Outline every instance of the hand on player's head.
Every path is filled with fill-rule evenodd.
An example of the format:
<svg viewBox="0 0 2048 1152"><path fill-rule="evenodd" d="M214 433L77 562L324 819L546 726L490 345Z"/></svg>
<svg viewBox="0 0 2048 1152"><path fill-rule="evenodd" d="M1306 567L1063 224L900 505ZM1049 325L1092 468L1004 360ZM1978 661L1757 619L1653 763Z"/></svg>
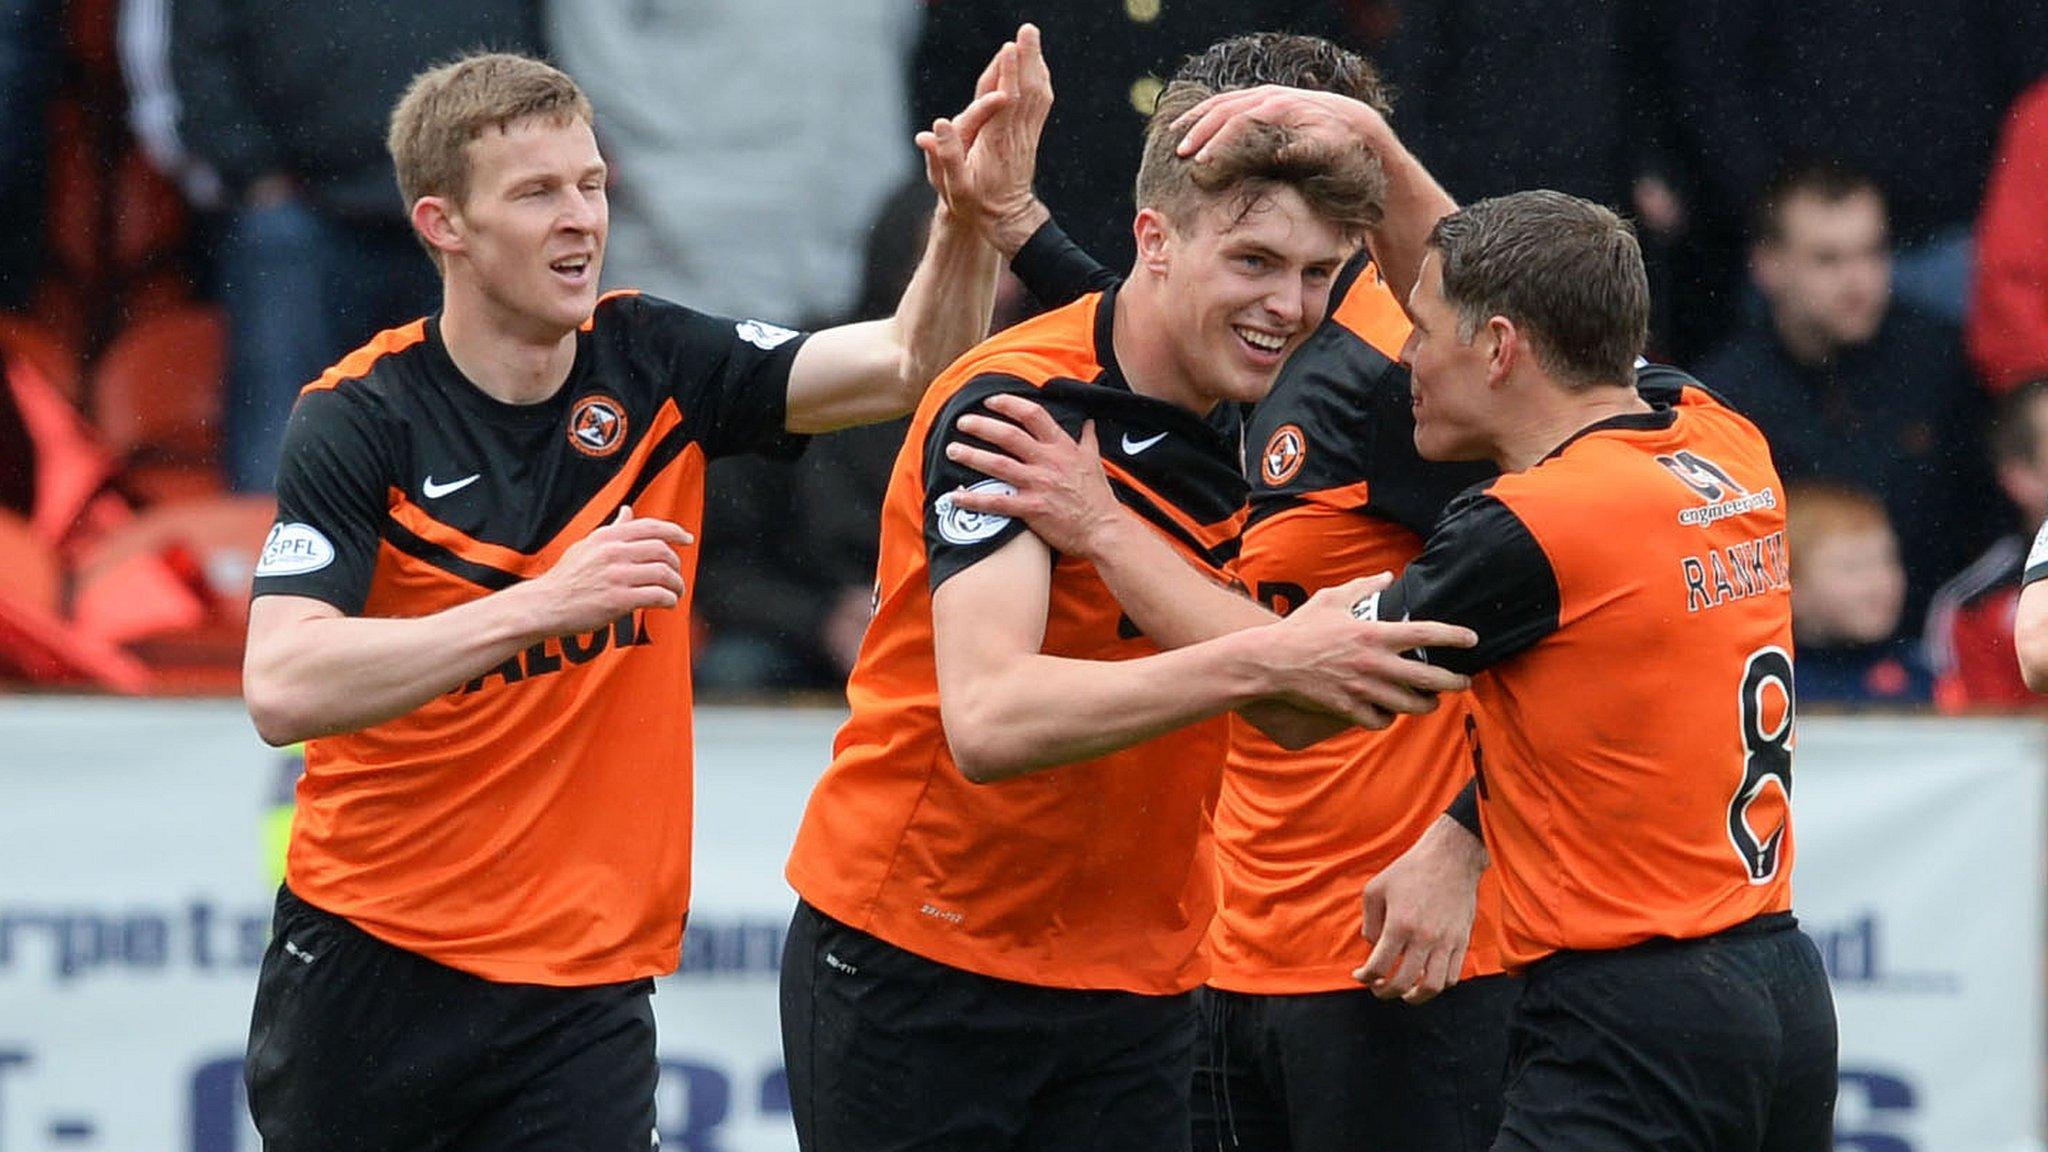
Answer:
<svg viewBox="0 0 2048 1152"><path fill-rule="evenodd" d="M622 506L613 520L567 548L555 565L533 583L545 592L540 605L553 630L563 633L591 631L636 610L674 608L686 590L677 549L694 543L693 535L674 522L659 518L635 517L629 506Z"/></svg>
<svg viewBox="0 0 2048 1152"><path fill-rule="evenodd" d="M1194 106L1175 121L1174 127L1185 131L1176 153L1202 163L1260 125L1276 126L1288 132L1291 141L1280 153L1284 160L1322 150L1372 146L1380 133L1389 131L1383 118L1370 106L1341 95L1275 85L1262 86L1219 93Z"/></svg>

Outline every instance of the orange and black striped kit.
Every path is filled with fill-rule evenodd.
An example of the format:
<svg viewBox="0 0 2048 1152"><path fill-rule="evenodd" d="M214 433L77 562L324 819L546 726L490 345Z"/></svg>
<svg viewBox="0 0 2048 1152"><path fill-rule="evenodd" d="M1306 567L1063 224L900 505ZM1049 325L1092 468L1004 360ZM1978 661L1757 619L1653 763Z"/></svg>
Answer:
<svg viewBox="0 0 2048 1152"><path fill-rule="evenodd" d="M1502 888L1504 961L1517 970L1556 952L1616 949L1658 938L1701 938L1789 908L1794 847L1790 811L1794 701L1783 487L1760 432L1691 379L1671 369L1645 368L1637 385L1652 411L1610 418L1581 431L1533 467L1503 477L1453 504L1425 549L1378 602L1381 618L1409 616L1467 623L1481 638L1477 649L1429 653L1432 659L1473 675L1474 748L1485 836Z"/></svg>
<svg viewBox="0 0 2048 1152"><path fill-rule="evenodd" d="M932 630L932 590L1025 530L1021 523L955 508L950 493L990 481L945 457L959 418L999 392L1023 395L1043 405L1071 433L1093 419L1113 489L1190 562L1219 582L1229 582L1244 512L1235 436L1182 409L1132 393L1118 371L1110 345L1114 292L1086 297L999 335L967 354L933 385L914 419L883 505L877 612L848 686L852 715L836 740L835 758L811 798L787 873L800 896L830 917L932 961L983 975L1042 986L1169 994L1193 988L1204 976L1199 946L1216 902L1209 826L1229 728L1220 716L1101 757L990 785L970 784L952 761L940 716ZM1060 555L1054 561L1043 652L1096 661L1132 660L1160 650L1128 622L1091 564Z"/></svg>
<svg viewBox="0 0 2048 1152"><path fill-rule="evenodd" d="M609 984L673 970L688 904L691 846L690 648L687 598L676 610L639 612L591 633L548 638L410 714L357 732L309 741L288 858L287 883L302 898L397 946L493 981L565 985ZM423 617L538 576L622 506L699 530L706 459L741 451L796 452L803 440L784 433L787 381L799 334L754 321L726 321L630 293L607 296L580 333L570 378L552 399L528 406L499 403L462 378L431 318L382 334L305 389L292 415L279 478L279 516L254 592L314 597L358 617ZM683 549L684 576L694 584L695 550Z"/></svg>

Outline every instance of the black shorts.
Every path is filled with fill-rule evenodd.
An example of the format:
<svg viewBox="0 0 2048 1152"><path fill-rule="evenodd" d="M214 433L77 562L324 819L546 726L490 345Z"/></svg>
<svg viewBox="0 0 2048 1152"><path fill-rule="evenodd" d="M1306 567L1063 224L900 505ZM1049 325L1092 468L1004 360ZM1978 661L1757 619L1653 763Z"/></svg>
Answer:
<svg viewBox="0 0 2048 1152"><path fill-rule="evenodd" d="M654 1140L656 1063L650 980L577 988L492 983L394 947L280 889L270 945L261 966L245 1070L250 1106L266 1152L390 1152L428 1148L459 1152L572 1148L597 1152L647 1152Z"/></svg>
<svg viewBox="0 0 2048 1152"><path fill-rule="evenodd" d="M1485 1152L1499 1127L1507 1059L1508 1016L1520 986L1515 977L1491 976L1461 982L1425 1005L1383 1001L1364 988L1311 994L1264 995L1205 989L1199 992L1205 1036L1199 1051L1192 1099L1194 1151L1204 1152Z"/></svg>
<svg viewBox="0 0 2048 1152"><path fill-rule="evenodd" d="M781 999L784 1048L799 1146L807 1152L954 1151L961 1152L1176 1152L1185 1143L1196 1025L1191 997L1037 987L974 974L914 955L799 904L784 950Z"/></svg>
<svg viewBox="0 0 2048 1152"><path fill-rule="evenodd" d="M1818 951L1789 913L1763 916L1713 936L1687 941L1660 940L1611 951L1559 953L1530 967L1510 1024L1511 1059L1503 1127L1494 1147L1498 1152L1638 1152L1643 1149L1702 1152L1829 1152L1836 1092L1837 1040L1833 1000Z"/></svg>

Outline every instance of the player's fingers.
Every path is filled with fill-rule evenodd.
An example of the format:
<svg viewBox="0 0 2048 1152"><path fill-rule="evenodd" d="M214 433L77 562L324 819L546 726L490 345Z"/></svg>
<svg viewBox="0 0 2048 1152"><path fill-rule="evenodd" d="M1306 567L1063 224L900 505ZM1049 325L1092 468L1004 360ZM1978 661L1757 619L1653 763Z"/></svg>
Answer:
<svg viewBox="0 0 2048 1152"><path fill-rule="evenodd" d="M1433 697L1441 693L1462 691L1469 686L1469 679L1453 671L1416 660L1397 657L1390 658L1383 651L1377 660L1368 658L1361 671L1369 685L1385 685L1390 692L1406 693L1410 692ZM1373 699L1378 702L1385 702L1376 694Z"/></svg>
<svg viewBox="0 0 2048 1152"><path fill-rule="evenodd" d="M1003 49L999 49L997 53L992 55L977 79L974 91L976 96L995 90L997 86L998 69L1002 56ZM1007 42L1003 48L1008 47Z"/></svg>
<svg viewBox="0 0 2048 1152"><path fill-rule="evenodd" d="M1401 714L1425 714L1435 711L1441 700L1436 694L1417 691L1397 682L1389 681L1369 680L1363 690L1364 702L1387 712Z"/></svg>
<svg viewBox="0 0 2048 1152"><path fill-rule="evenodd" d="M1420 980L1427 957L1427 951L1419 947L1410 947L1404 951L1399 964L1386 978L1373 987L1374 994L1382 999L1398 999L1404 997L1414 990Z"/></svg>
<svg viewBox="0 0 2048 1152"><path fill-rule="evenodd" d="M621 574L629 588L661 588L679 594L683 591L684 583L680 573L675 568L659 563L640 563L624 567Z"/></svg>
<svg viewBox="0 0 2048 1152"><path fill-rule="evenodd" d="M629 521L634 517L630 505L622 504L618 509L611 523L616 525L625 523Z"/></svg>
<svg viewBox="0 0 2048 1152"><path fill-rule="evenodd" d="M1032 466L1002 453L956 443L947 446L947 458L964 468L1004 482L1014 487L1022 487L1036 475ZM971 511L984 511L989 510L979 501L989 490L979 492L963 489L953 494L957 504Z"/></svg>
<svg viewBox="0 0 2048 1152"><path fill-rule="evenodd" d="M1384 982L1397 968L1405 943L1391 933L1383 930L1374 940L1374 945L1365 963L1354 972L1354 978L1369 986L1377 986Z"/></svg>
<svg viewBox="0 0 2048 1152"><path fill-rule="evenodd" d="M1022 428L1034 439L1047 442L1067 438L1065 432L1043 406L1020 396L1005 393L990 397L985 406Z"/></svg>
<svg viewBox="0 0 2048 1152"><path fill-rule="evenodd" d="M1470 648L1478 642L1477 633L1466 627L1429 620L1409 620L1405 621L1383 621L1381 625L1386 642L1400 650L1435 648Z"/></svg>
<svg viewBox="0 0 2048 1152"><path fill-rule="evenodd" d="M1084 422L1078 443L1085 461L1092 465L1099 464L1100 450L1095 421L1091 419Z"/></svg>
<svg viewBox="0 0 2048 1152"><path fill-rule="evenodd" d="M676 546L688 545L695 539L688 531L672 521L653 517L642 517L625 524L611 526L608 534L612 539L626 541L653 540Z"/></svg>
<svg viewBox="0 0 2048 1152"><path fill-rule="evenodd" d="M1386 905L1384 896L1376 884L1370 883L1363 889L1361 898L1362 910L1361 935L1365 939L1378 941L1384 929Z"/></svg>
<svg viewBox="0 0 2048 1152"><path fill-rule="evenodd" d="M1049 70L1044 57L1041 31L1035 24L1025 23L1019 27L1015 41L1019 49L1019 87L1027 94L1041 96L1049 101L1051 94Z"/></svg>
<svg viewBox="0 0 2048 1152"><path fill-rule="evenodd" d="M993 450L1027 463L1036 461L1039 455L1040 444L1015 424L988 416L969 415L961 418L958 428L962 433L983 441ZM957 447L970 451L980 451L980 446L956 441L948 445L948 457L969 467L975 467L970 461L973 457L952 453L951 449Z"/></svg>
<svg viewBox="0 0 2048 1152"><path fill-rule="evenodd" d="M999 89L976 97L953 121L953 127L965 144L971 142L994 115L1013 100L1014 96L1011 92Z"/></svg>
<svg viewBox="0 0 2048 1152"><path fill-rule="evenodd" d="M1411 1005L1425 1003L1434 998L1450 986L1451 980L1444 970L1445 955L1441 949L1431 952L1414 985L1401 996L1402 1001Z"/></svg>
<svg viewBox="0 0 2048 1152"><path fill-rule="evenodd" d="M622 598L623 614L642 609L661 609L674 608L681 602L682 588L680 583L673 587L649 584L634 587Z"/></svg>

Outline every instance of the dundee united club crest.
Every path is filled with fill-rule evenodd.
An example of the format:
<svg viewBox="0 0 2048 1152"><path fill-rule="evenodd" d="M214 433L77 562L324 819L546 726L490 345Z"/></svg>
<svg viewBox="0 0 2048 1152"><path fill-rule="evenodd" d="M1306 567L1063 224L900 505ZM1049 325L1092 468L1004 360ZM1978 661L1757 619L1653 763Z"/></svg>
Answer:
<svg viewBox="0 0 2048 1152"><path fill-rule="evenodd" d="M578 451L588 456L602 458L615 453L624 441L628 422L622 407L611 397L594 393L578 401L570 412L567 433L569 442Z"/></svg>

